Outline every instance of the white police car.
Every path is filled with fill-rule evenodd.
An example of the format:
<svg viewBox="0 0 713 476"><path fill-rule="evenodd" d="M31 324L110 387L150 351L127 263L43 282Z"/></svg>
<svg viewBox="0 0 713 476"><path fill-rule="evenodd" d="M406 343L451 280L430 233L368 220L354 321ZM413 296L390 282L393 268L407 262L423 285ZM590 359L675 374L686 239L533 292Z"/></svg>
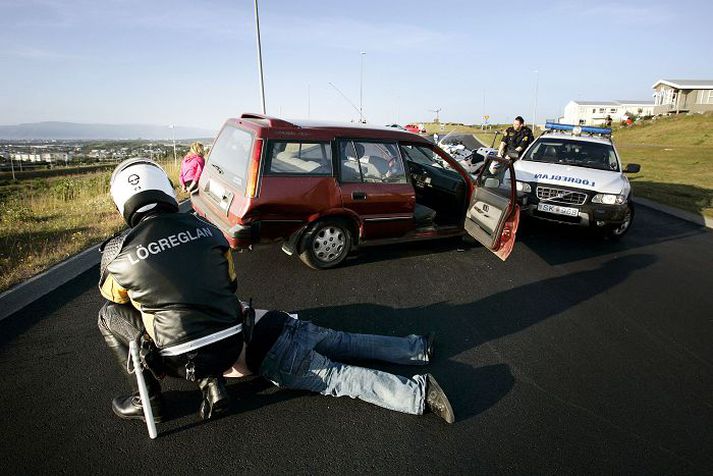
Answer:
<svg viewBox="0 0 713 476"><path fill-rule="evenodd" d="M514 164L518 192L523 212L536 218L557 222L591 227L612 238L620 238L630 229L634 216L631 187L625 173L637 173L640 169L639 164L629 164L624 168L611 138L611 129L561 124L548 122L542 135L535 140Z"/></svg>

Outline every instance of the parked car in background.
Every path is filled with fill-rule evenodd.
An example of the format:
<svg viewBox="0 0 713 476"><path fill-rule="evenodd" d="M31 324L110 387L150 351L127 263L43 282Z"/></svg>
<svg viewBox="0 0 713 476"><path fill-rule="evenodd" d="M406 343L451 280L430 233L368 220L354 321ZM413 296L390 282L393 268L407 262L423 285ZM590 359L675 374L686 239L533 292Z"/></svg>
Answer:
<svg viewBox="0 0 713 476"><path fill-rule="evenodd" d="M418 134L425 133L426 131L425 126L422 124L406 124L408 125L404 126L405 130L412 133Z"/></svg>
<svg viewBox="0 0 713 476"><path fill-rule="evenodd" d="M318 269L332 268L342 262L352 249L369 245L470 235L504 260L512 250L519 221L519 208L516 202L515 181L506 180L505 176L515 177L512 165L507 159L490 158L479 177L475 180L451 157L425 138L392 128L349 124L292 122L257 114L244 114L226 122L215 141L199 184L199 193L191 198L195 212L220 227L233 248L244 248L259 243L283 240L283 250L290 255L296 254L309 266ZM496 161L498 166L486 167Z"/></svg>

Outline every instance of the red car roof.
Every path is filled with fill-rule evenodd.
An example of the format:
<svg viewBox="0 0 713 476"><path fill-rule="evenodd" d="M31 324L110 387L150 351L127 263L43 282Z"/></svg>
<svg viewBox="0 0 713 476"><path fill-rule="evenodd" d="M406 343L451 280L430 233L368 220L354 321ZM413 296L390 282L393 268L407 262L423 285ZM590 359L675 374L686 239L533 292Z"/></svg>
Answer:
<svg viewBox="0 0 713 476"><path fill-rule="evenodd" d="M227 121L231 125L250 129L254 131L261 137L276 139L329 140L338 137L396 140L406 142L429 144L428 140L418 135L409 132L386 127L361 124L332 122L306 121L290 121L254 113L245 113L239 118L232 118Z"/></svg>

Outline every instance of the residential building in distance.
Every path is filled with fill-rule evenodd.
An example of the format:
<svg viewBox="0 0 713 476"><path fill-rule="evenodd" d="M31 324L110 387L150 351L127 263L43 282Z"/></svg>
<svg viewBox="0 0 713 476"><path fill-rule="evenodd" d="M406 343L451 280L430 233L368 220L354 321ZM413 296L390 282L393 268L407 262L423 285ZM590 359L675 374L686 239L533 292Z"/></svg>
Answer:
<svg viewBox="0 0 713 476"><path fill-rule="evenodd" d="M713 111L713 80L690 80L660 79L651 87L655 90L654 97L654 113L657 115L663 114L694 113L700 113L709 111Z"/></svg>
<svg viewBox="0 0 713 476"><path fill-rule="evenodd" d="M45 162L49 163L60 162L66 162L70 160L69 154L65 152L45 152L41 153L31 152L29 153L25 152L9 153L10 159L15 161L32 162Z"/></svg>
<svg viewBox="0 0 713 476"><path fill-rule="evenodd" d="M609 115L614 123L623 121L628 116L649 116L654 114L654 101L627 100L607 101L586 101L572 100L565 106L563 118L562 116L559 121L566 124L587 125L600 125L604 123Z"/></svg>

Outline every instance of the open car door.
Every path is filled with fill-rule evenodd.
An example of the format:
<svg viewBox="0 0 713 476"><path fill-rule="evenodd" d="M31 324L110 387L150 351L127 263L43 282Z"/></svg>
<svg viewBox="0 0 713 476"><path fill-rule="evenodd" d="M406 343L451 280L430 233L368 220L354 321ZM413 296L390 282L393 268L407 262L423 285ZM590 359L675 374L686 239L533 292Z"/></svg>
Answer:
<svg viewBox="0 0 713 476"><path fill-rule="evenodd" d="M514 246L516 233L519 223L520 210L516 197L516 183L515 174L511 160L489 156L486 161L476 181L472 197L466 213L464 227L467 233L486 247L504 261L510 254Z"/></svg>

